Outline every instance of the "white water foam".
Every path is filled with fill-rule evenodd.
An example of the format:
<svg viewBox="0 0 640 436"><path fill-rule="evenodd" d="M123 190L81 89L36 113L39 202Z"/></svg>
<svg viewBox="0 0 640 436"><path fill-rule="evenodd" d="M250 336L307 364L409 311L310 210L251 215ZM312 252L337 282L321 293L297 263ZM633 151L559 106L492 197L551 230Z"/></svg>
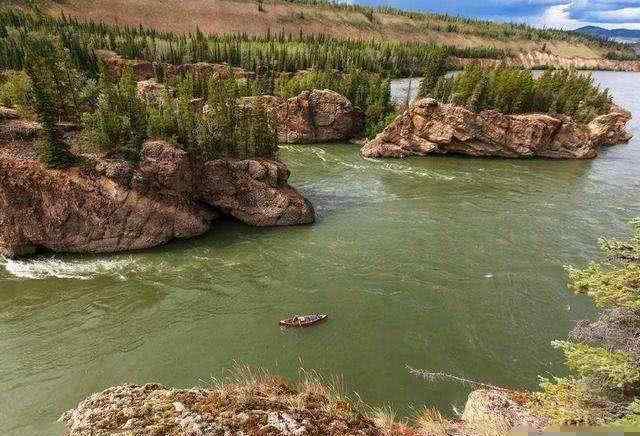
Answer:
<svg viewBox="0 0 640 436"><path fill-rule="evenodd" d="M126 274L137 270L135 260L131 257L112 259L68 260L52 257L23 260L13 260L0 257L0 263L8 273L17 278L39 280L52 278L65 279L90 280L100 276L112 276L122 280L126 280Z"/></svg>

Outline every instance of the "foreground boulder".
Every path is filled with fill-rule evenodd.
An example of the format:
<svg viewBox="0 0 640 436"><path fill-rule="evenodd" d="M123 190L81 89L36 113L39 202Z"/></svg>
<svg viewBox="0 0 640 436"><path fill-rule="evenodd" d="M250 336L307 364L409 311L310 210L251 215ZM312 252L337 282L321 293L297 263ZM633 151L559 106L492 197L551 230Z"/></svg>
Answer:
<svg viewBox="0 0 640 436"><path fill-rule="evenodd" d="M287 99L282 97L270 96L247 97L243 99L243 104L248 105L262 104L275 118L278 132L278 138L281 143L315 143L345 141L350 139L360 132L364 120L362 114L354 109L350 101L340 94L330 90L312 90L303 92L297 96Z"/></svg>
<svg viewBox="0 0 640 436"><path fill-rule="evenodd" d="M157 384L116 386L91 396L81 402L76 408L65 413L60 419L64 424L67 436L105 436L119 434L135 436L165 435L170 436L239 435L280 435L284 436L339 435L359 435L382 436L382 431L370 420L352 411L349 404L331 397L323 386L306 384L296 389L279 379L266 379L246 384L227 385L210 389L174 390Z"/></svg>
<svg viewBox="0 0 640 436"><path fill-rule="evenodd" d="M82 166L61 170L47 169L35 159L17 153L9 146L0 149L0 254L12 257L29 254L41 249L59 252L84 252L97 253L127 251L154 247L179 238L188 238L207 233L216 217L227 215L251 225L262 226L305 224L314 222L314 210L310 203L287 183L289 173L284 163L267 160L215 160L200 164L193 163L185 152L165 142L150 141L144 144L142 161L135 167L124 161L85 156Z"/></svg>
<svg viewBox="0 0 640 436"><path fill-rule="evenodd" d="M631 137L624 127L631 118L630 113L614 105L610 113L597 117L587 125L577 123L567 116L553 116L542 114L507 115L495 110L487 110L475 113L463 107L442 104L433 99L427 98L419 100L375 138L364 145L360 153L365 157L391 157L424 156L431 154L459 154L480 157L504 157L508 158L535 157L553 159L587 159L596 157L601 146L628 142Z"/></svg>

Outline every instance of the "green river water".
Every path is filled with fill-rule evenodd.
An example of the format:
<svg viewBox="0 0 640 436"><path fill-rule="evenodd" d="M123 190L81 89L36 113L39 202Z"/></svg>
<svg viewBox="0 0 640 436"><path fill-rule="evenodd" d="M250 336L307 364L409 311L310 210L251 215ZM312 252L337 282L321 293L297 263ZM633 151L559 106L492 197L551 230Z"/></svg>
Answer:
<svg viewBox="0 0 640 436"><path fill-rule="evenodd" d="M589 300L566 293L563 264L581 265L598 255L597 238L604 234L622 236L626 231L626 222L639 212L640 138L627 145L608 148L594 161L491 160L450 157L381 161L360 159L355 145L283 146L282 156L292 169L292 181L316 206L319 220L311 227L256 229L233 223L223 223L205 237L139 253L110 256L49 256L23 261L0 261L0 433L4 436L61 435L57 417L86 396L114 384L156 382L178 387L202 386L239 362L294 377L301 366L330 376L342 376L346 388L374 406L389 405L405 417L424 404L439 406L449 413L463 405L470 388L452 383L428 383L408 375L405 365L446 372L492 383L534 389L538 375L564 375L561 357L548 345L552 339L564 337L576 320L595 315ZM640 74L599 72L595 77L613 92L617 102L635 112L631 130L640 135L640 103L635 94ZM276 322L290 313L328 312L330 321L313 329L281 331Z"/></svg>

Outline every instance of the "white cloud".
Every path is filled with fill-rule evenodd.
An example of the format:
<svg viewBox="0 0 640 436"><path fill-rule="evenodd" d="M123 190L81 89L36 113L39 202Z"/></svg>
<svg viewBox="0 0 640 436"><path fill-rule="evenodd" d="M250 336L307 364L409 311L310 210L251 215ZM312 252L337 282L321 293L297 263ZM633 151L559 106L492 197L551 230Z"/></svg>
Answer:
<svg viewBox="0 0 640 436"><path fill-rule="evenodd" d="M532 24L539 27L549 27L567 29L573 29L588 25L598 26L611 29L622 27L632 29L640 29L640 7L619 7L615 9L616 5L602 3L597 1L593 2L588 2L581 0L575 0L562 4L548 7L540 16L536 17L532 20Z"/></svg>

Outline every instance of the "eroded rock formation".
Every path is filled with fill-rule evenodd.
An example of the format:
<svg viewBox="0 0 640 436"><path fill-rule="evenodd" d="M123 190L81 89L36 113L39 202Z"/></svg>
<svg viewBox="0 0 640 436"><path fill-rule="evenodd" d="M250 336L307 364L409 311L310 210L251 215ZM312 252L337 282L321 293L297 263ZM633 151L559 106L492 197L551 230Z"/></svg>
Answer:
<svg viewBox="0 0 640 436"><path fill-rule="evenodd" d="M25 157L8 146L0 148L0 253L9 256L20 256L42 249L60 252L112 252L150 248L178 238L187 238L203 234L211 228L213 220L224 213L250 225L261 226L305 224L314 222L314 210L310 203L287 183L289 173L284 163L264 160L215 160L199 165L191 161L185 152L162 141L150 141L144 144L142 161L135 167L123 161L83 155L85 162L82 166L61 170L47 169L35 159Z"/></svg>
<svg viewBox="0 0 640 436"><path fill-rule="evenodd" d="M350 101L340 94L330 90L303 91L299 96L287 99L282 97L268 96L248 97L243 99L244 104L254 105L258 99L273 114L277 125L279 141L283 143L317 143L349 140L361 130L364 119L362 114L354 110Z"/></svg>
<svg viewBox="0 0 640 436"><path fill-rule="evenodd" d="M419 100L375 138L364 145L360 153L365 157L390 157L423 156L431 154L460 154L473 156L517 158L524 157L535 157L553 159L586 159L596 157L601 146L628 142L631 137L624 127L631 118L630 113L614 105L610 113L596 118L587 125L577 123L567 116L553 116L542 114L506 115L494 110L487 110L475 113L463 107L442 104L433 99L427 98Z"/></svg>
<svg viewBox="0 0 640 436"><path fill-rule="evenodd" d="M528 397L523 394L506 390L496 389L480 389L470 392L461 419L462 427L465 431L461 434L514 434L514 432L525 433L541 433L550 423L550 419L532 415L525 406ZM518 396L523 397L520 402Z"/></svg>

